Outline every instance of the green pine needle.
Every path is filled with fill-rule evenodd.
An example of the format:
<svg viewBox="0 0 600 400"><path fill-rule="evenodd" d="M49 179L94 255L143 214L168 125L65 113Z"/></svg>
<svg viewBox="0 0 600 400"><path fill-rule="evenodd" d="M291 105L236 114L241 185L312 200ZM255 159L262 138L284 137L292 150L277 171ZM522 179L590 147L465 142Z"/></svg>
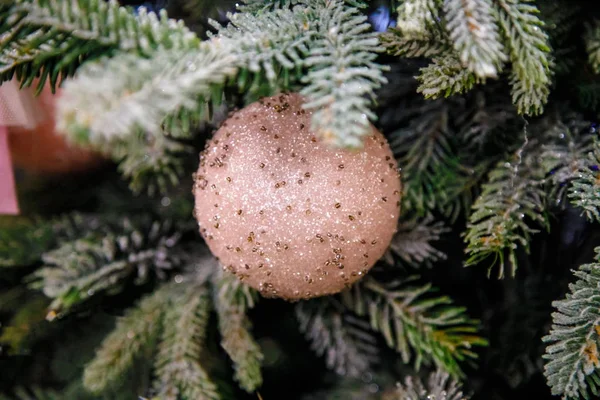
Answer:
<svg viewBox="0 0 600 400"><path fill-rule="evenodd" d="M122 379L133 366L135 361L140 358L147 358L153 351L161 329L164 310L173 289L169 285L165 285L140 301L137 306L128 310L125 315L118 320L115 330L106 337L97 352L95 357L85 368L83 379L85 387L92 392L99 394L122 383Z"/></svg>
<svg viewBox="0 0 600 400"><path fill-rule="evenodd" d="M219 271L215 276L215 292L213 296L219 322L219 330L222 338L221 345L233 362L235 372L234 377L241 387L248 392L253 392L262 385L262 378L261 367L263 356L259 346L255 341L250 332L250 322L245 312L254 306L257 298L257 293L241 282L233 275Z"/></svg>
<svg viewBox="0 0 600 400"><path fill-rule="evenodd" d="M157 377L154 385L157 391L157 396L162 400L177 400L181 398L200 400L217 400L221 398L217 391L217 387L210 379L201 362L211 304L209 292L206 288L189 283L187 288L177 288L170 300L169 307L165 310L164 321L164 328L158 347L158 353L155 360L155 370Z"/></svg>
<svg viewBox="0 0 600 400"><path fill-rule="evenodd" d="M399 352L406 363L413 359L417 368L422 364L434 364L455 376L463 376L459 362L477 357L472 347L487 345L487 341L477 335L477 322L466 316L464 308L453 305L451 299L445 296L435 297L431 296L433 290L431 285L415 286L413 277L404 281L382 284L367 276L351 289L342 293L341 300L346 306L360 316L366 316L370 321L371 327L382 334L388 346Z"/></svg>

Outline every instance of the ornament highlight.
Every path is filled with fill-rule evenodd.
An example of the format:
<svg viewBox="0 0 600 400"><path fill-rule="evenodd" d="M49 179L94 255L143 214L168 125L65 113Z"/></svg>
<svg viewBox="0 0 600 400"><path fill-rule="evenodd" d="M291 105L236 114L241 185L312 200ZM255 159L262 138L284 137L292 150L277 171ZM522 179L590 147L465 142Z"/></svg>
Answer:
<svg viewBox="0 0 600 400"><path fill-rule="evenodd" d="M311 113L302 109L303 99L299 94L282 94L255 102L232 115L215 134L201 154L199 168L194 177L195 213L201 233L212 252L226 269L267 297L279 297L290 300L303 299L337 293L365 275L386 250L396 230L400 211L401 186L396 162L385 138L374 127L362 150L335 149L321 141L310 129Z"/></svg>

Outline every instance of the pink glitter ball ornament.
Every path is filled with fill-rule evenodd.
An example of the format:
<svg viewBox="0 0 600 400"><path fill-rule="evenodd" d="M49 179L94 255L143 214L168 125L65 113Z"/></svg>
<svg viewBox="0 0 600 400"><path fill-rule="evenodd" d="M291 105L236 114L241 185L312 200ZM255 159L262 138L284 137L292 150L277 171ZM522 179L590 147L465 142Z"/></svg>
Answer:
<svg viewBox="0 0 600 400"><path fill-rule="evenodd" d="M233 114L222 126L208 143L200 158L200 166L194 180L195 210L201 233L212 252L226 269L267 297L279 297L290 300L303 299L337 293L365 275L386 250L396 230L400 211L401 187L397 165L386 139L374 128L365 140L363 150L334 149L322 141L310 130L311 113L302 109L303 99L299 94L282 94L256 102Z"/></svg>

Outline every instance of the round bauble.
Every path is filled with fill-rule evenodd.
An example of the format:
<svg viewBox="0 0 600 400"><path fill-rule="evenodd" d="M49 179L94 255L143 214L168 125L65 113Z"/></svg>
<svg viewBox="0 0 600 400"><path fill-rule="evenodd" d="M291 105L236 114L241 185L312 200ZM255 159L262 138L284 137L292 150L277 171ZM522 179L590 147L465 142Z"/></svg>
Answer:
<svg viewBox="0 0 600 400"><path fill-rule="evenodd" d="M321 141L310 129L311 113L302 109L303 99L299 94L283 94L256 102L233 114L216 133L200 156L200 164L194 182L195 214L202 234L212 252L226 269L267 297L279 297L290 300L315 297L338 292L364 276L386 250L397 228L401 191L398 169L386 139L374 128L365 140L363 149L353 150L334 148Z"/></svg>
<svg viewBox="0 0 600 400"><path fill-rule="evenodd" d="M11 126L8 130L9 134L9 146L13 163L16 167L35 174L54 175L60 174L85 172L98 167L106 161L102 156L95 152L68 143L65 138L55 130L55 103L60 91L58 88L56 95L52 93L50 87L46 86L35 100L37 108L41 115L36 115L39 121L34 128L28 128Z"/></svg>

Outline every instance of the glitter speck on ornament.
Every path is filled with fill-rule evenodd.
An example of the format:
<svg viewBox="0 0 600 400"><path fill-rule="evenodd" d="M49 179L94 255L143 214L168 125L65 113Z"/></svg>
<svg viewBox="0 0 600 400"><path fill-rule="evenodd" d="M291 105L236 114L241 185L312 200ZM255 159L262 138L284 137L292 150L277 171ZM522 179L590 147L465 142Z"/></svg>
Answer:
<svg viewBox="0 0 600 400"><path fill-rule="evenodd" d="M302 109L302 96L295 94L286 94L263 99L235 113L215 134L202 154L194 188L195 200L195 214L200 226L200 231L214 255L219 258L225 269L266 296L293 299L316 297L338 292L362 277L384 253L397 227L401 189L397 166L385 138L373 128L370 136L365 139L364 148L358 151L334 148L322 142L310 128L311 113Z"/></svg>

